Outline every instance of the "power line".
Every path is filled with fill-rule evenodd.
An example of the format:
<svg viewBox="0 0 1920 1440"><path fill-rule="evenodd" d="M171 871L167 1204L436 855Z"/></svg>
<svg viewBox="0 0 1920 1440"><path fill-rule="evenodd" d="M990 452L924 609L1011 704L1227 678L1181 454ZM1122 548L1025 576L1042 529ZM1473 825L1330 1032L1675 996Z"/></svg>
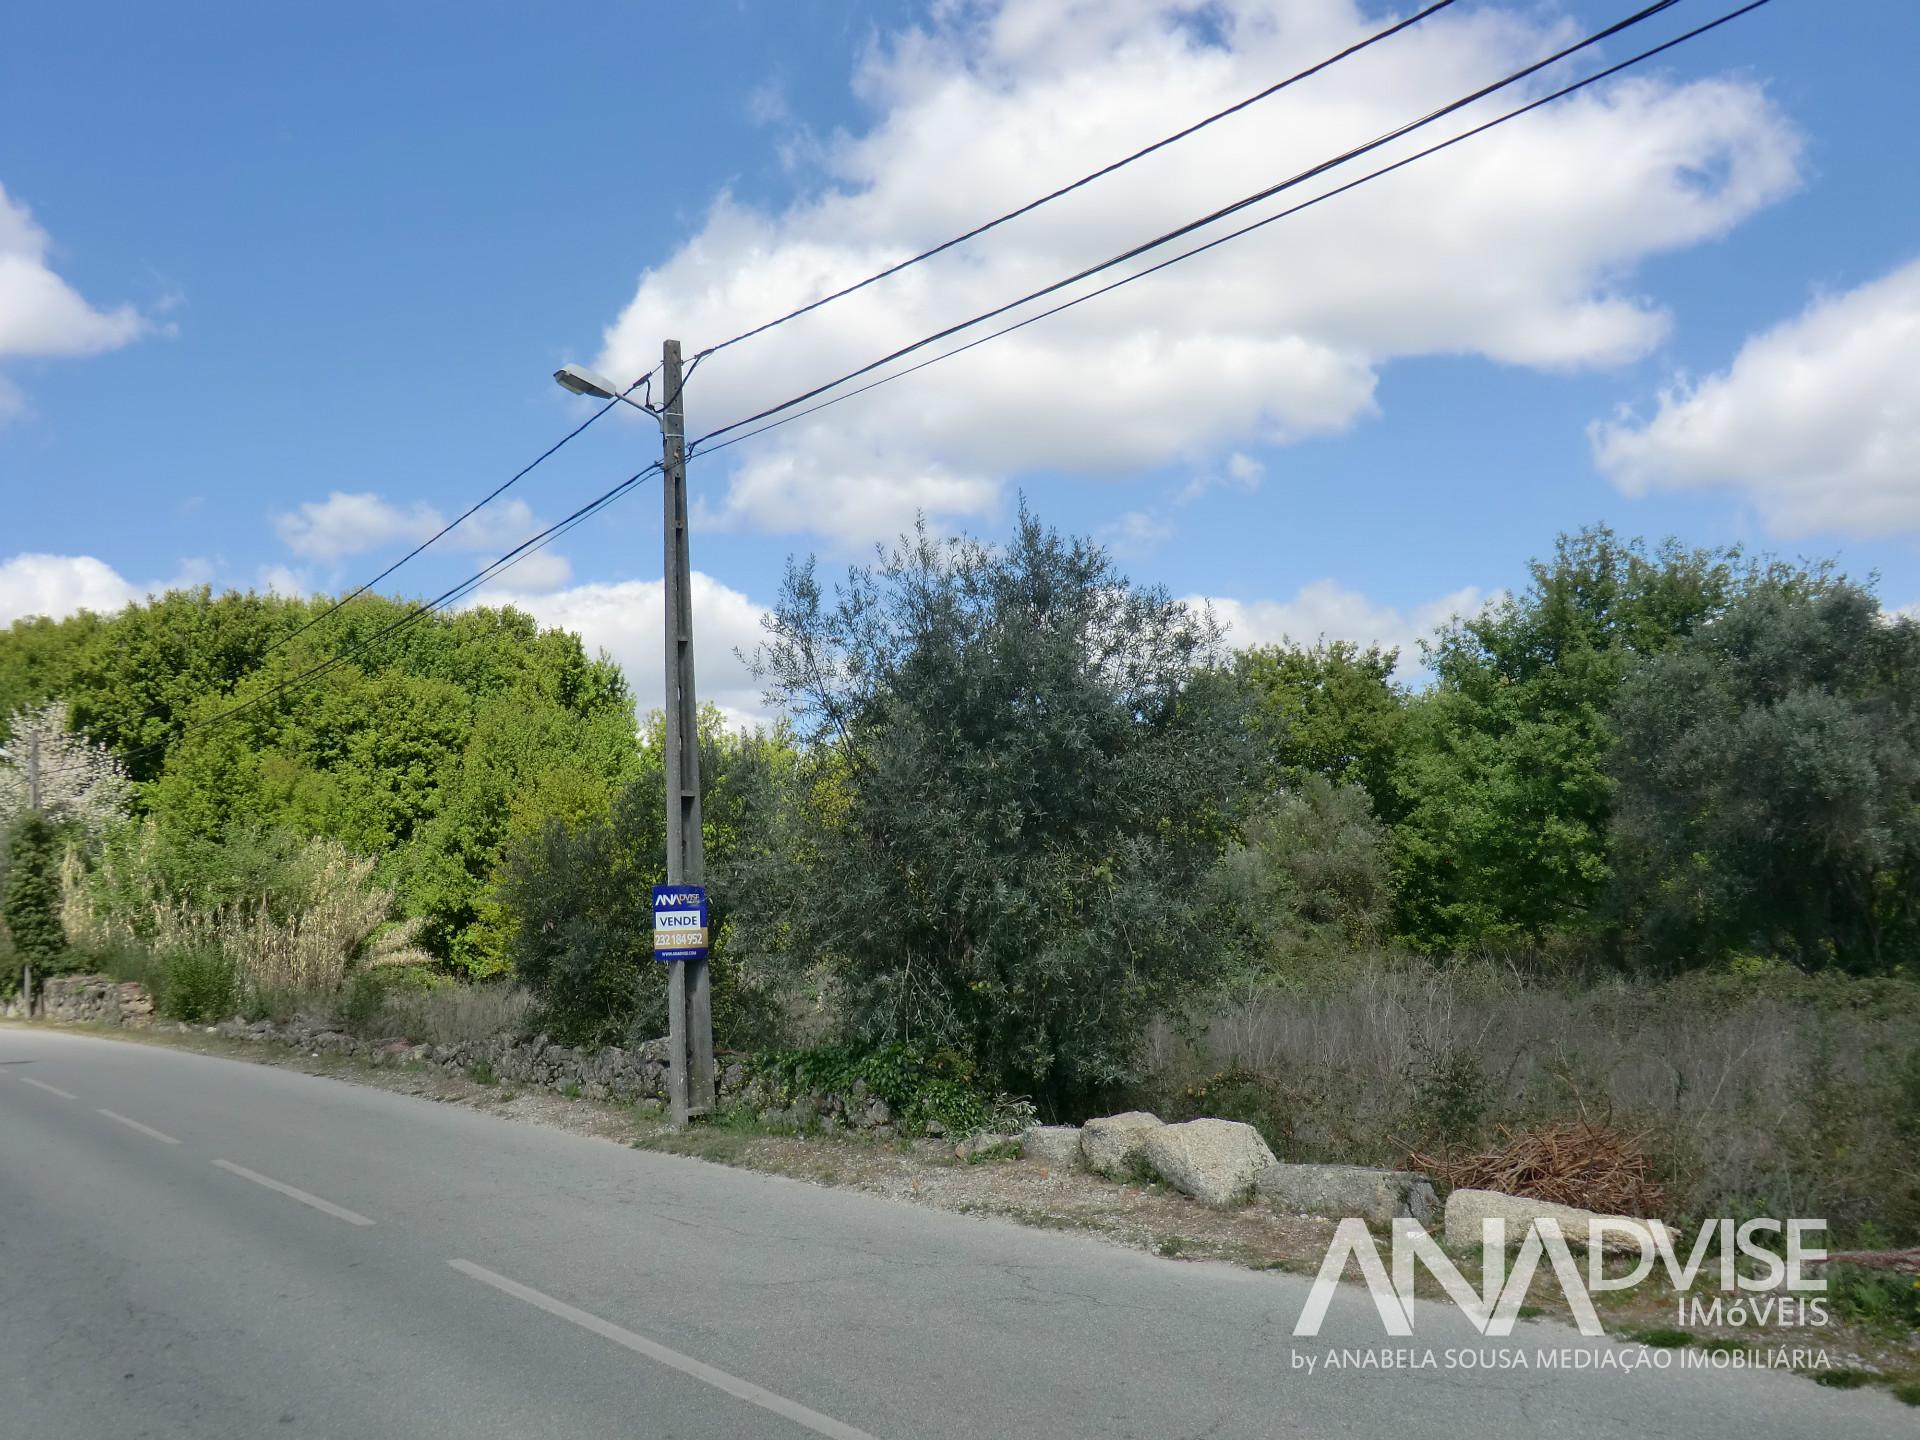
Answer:
<svg viewBox="0 0 1920 1440"><path fill-rule="evenodd" d="M1673 7L1679 0L1660 0L1558 51L1472 93L1294 175L1020 297L929 334L838 377L700 437L690 449L804 403L905 356L1160 247L1379 148Z"/></svg>
<svg viewBox="0 0 1920 1440"><path fill-rule="evenodd" d="M1414 26L1453 4L1456 0L1439 0L1423 9L1270 86L1080 178L904 260L884 268L860 280L698 352L701 356L713 354L773 329L954 248L1174 144Z"/></svg>
<svg viewBox="0 0 1920 1440"><path fill-rule="evenodd" d="M649 371L618 397L609 401L527 464L453 520L369 580L354 589L273 643L265 653L270 655L315 626L330 618L353 600L366 593L455 529L568 444L620 403L625 395L649 381L653 372Z"/></svg>
<svg viewBox="0 0 1920 1440"><path fill-rule="evenodd" d="M1162 243L1287 188L1308 176L1325 172L1340 160L1331 161L1194 223L1064 281L970 321L928 337L871 365L780 405L713 431L689 447L688 454L716 437L732 433L759 420L768 421L709 448L716 451L898 379L1186 260L1435 154L1620 73L1686 43L1766 5L1770 0L1754 0L1699 26L1442 141L1318 195L1048 309L803 410L792 413L793 407L857 376L963 329L1037 298ZM489 565L432 600L423 602L389 625L345 651L209 719L184 727L174 736L127 753L123 761L167 748L190 734L224 722L276 696L317 681L374 644L413 625L426 616L453 603L513 567L555 539L598 513L661 468L656 461L586 503L568 516L521 542ZM1664 0L1562 51L1390 135L1341 157L1346 160L1457 109L1673 5L1678 0Z"/></svg>
<svg viewBox="0 0 1920 1440"><path fill-rule="evenodd" d="M848 400L1106 294L1375 180L1611 77L1762 7L1771 0L1752 0L1748 4L1472 128L1320 194L1123 277L899 370L800 410L780 414L761 425L701 450L689 449L689 459L721 450Z"/></svg>

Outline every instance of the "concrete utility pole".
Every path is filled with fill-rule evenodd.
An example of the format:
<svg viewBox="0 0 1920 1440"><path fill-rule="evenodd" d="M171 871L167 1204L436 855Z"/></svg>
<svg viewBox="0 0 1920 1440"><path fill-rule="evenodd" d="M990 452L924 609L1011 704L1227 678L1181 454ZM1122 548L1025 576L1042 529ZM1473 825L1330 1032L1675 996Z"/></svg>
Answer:
<svg viewBox="0 0 1920 1440"><path fill-rule="evenodd" d="M663 343L662 374L664 405L662 409L665 609L665 771L668 885L700 885L705 883L697 702L695 685L686 488L683 377L680 341L668 340ZM676 1126L711 1111L714 1101L714 1067L708 961L700 959L669 964L670 1068L670 1119Z"/></svg>

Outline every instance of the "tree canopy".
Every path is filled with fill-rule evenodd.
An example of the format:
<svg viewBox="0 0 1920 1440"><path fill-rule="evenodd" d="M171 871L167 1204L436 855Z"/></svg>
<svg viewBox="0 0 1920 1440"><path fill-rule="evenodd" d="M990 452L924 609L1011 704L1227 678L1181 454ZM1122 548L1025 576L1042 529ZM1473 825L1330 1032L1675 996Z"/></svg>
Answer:
<svg viewBox="0 0 1920 1440"><path fill-rule="evenodd" d="M854 570L829 598L810 563L791 567L759 658L771 694L801 721L807 746L783 841L784 882L757 887L761 904L772 903L787 953L832 975L852 1025L868 1039L957 1048L1000 1085L1054 1100L1108 1086L1128 1070L1144 1020L1189 991L1216 959L1218 917L1203 895L1204 879L1233 827L1251 757L1242 694L1220 667L1220 633L1210 618L1122 576L1099 547L1061 537L1023 510L1004 549L917 532L873 566Z"/></svg>

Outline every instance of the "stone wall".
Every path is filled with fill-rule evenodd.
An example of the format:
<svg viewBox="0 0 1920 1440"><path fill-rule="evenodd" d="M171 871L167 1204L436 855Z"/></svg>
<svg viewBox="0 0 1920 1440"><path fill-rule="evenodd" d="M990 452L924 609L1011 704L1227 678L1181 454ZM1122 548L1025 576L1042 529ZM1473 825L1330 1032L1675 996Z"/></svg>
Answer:
<svg viewBox="0 0 1920 1440"><path fill-rule="evenodd" d="M529 1038L503 1035L452 1044L421 1043L407 1039L368 1039L351 1034L318 1017L300 1015L285 1023L233 1019L205 1027L153 1019L153 1004L144 986L95 975L61 977L46 984L43 1018L57 1022L149 1026L191 1034L199 1030L250 1043L276 1044L312 1055L346 1055L378 1065L427 1066L453 1073L485 1074L502 1084L576 1093L585 1098L645 1104L666 1102L669 1042L662 1037L631 1047L583 1048L558 1044L543 1036ZM887 1139L896 1133L896 1120L885 1101L856 1083L849 1094L822 1093L802 1096L783 1106L769 1088L751 1074L743 1057L718 1057L717 1090L721 1103L751 1107L766 1122L800 1129L856 1130ZM928 1133L941 1133L937 1124L929 1124Z"/></svg>
<svg viewBox="0 0 1920 1440"><path fill-rule="evenodd" d="M99 1023L139 1028L150 1024L153 1017L153 1002L145 987L136 982L117 982L106 975L56 975L37 985L36 1012L40 1018L63 1023Z"/></svg>

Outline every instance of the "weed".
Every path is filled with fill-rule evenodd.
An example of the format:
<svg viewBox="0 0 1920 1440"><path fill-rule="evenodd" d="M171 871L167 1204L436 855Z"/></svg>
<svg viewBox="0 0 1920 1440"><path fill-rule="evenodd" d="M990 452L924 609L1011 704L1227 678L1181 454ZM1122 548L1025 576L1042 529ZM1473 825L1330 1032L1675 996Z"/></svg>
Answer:
<svg viewBox="0 0 1920 1440"><path fill-rule="evenodd" d="M165 961L164 1009L174 1018L194 1023L214 1021L234 1014L239 998L239 975L236 967L226 952L214 943L181 947L166 954Z"/></svg>
<svg viewBox="0 0 1920 1440"><path fill-rule="evenodd" d="M469 1079L481 1085L492 1086L498 1084L498 1078L490 1063L483 1060L468 1066L466 1073Z"/></svg>
<svg viewBox="0 0 1920 1440"><path fill-rule="evenodd" d="M1920 1382L1906 1382L1892 1386L1892 1393L1896 1399L1909 1406L1920 1407Z"/></svg>
<svg viewBox="0 0 1920 1440"><path fill-rule="evenodd" d="M1873 1378L1868 1372L1842 1367L1817 1372L1812 1377L1817 1384L1836 1389L1852 1389L1861 1388L1872 1383Z"/></svg>
<svg viewBox="0 0 1920 1440"><path fill-rule="evenodd" d="M1186 1242L1184 1238L1178 1235L1169 1234L1161 1238L1154 1247L1155 1253L1163 1257L1172 1258L1176 1257L1182 1253L1186 1247Z"/></svg>
<svg viewBox="0 0 1920 1440"><path fill-rule="evenodd" d="M568 1081L560 1087L559 1092L563 1097L574 1100L580 1099L582 1092L581 1086L576 1082Z"/></svg>
<svg viewBox="0 0 1920 1440"><path fill-rule="evenodd" d="M977 1084L972 1062L955 1051L893 1044L876 1047L833 1045L762 1055L756 1062L757 1077L772 1091L775 1104L785 1107L809 1096L831 1093L845 1097L860 1092L882 1099L904 1127L921 1131L936 1123L944 1134L957 1138L989 1131L1016 1131L1033 1118L1030 1103L991 1094Z"/></svg>
<svg viewBox="0 0 1920 1440"><path fill-rule="evenodd" d="M1629 1338L1651 1348L1683 1348L1695 1344L1695 1337L1688 1331L1670 1327L1655 1327L1629 1332Z"/></svg>
<svg viewBox="0 0 1920 1440"><path fill-rule="evenodd" d="M1885 1335L1901 1336L1920 1328L1920 1278L1895 1272L1875 1270L1843 1263L1829 1266L1827 1275L1829 1304L1837 1317L1867 1326Z"/></svg>

